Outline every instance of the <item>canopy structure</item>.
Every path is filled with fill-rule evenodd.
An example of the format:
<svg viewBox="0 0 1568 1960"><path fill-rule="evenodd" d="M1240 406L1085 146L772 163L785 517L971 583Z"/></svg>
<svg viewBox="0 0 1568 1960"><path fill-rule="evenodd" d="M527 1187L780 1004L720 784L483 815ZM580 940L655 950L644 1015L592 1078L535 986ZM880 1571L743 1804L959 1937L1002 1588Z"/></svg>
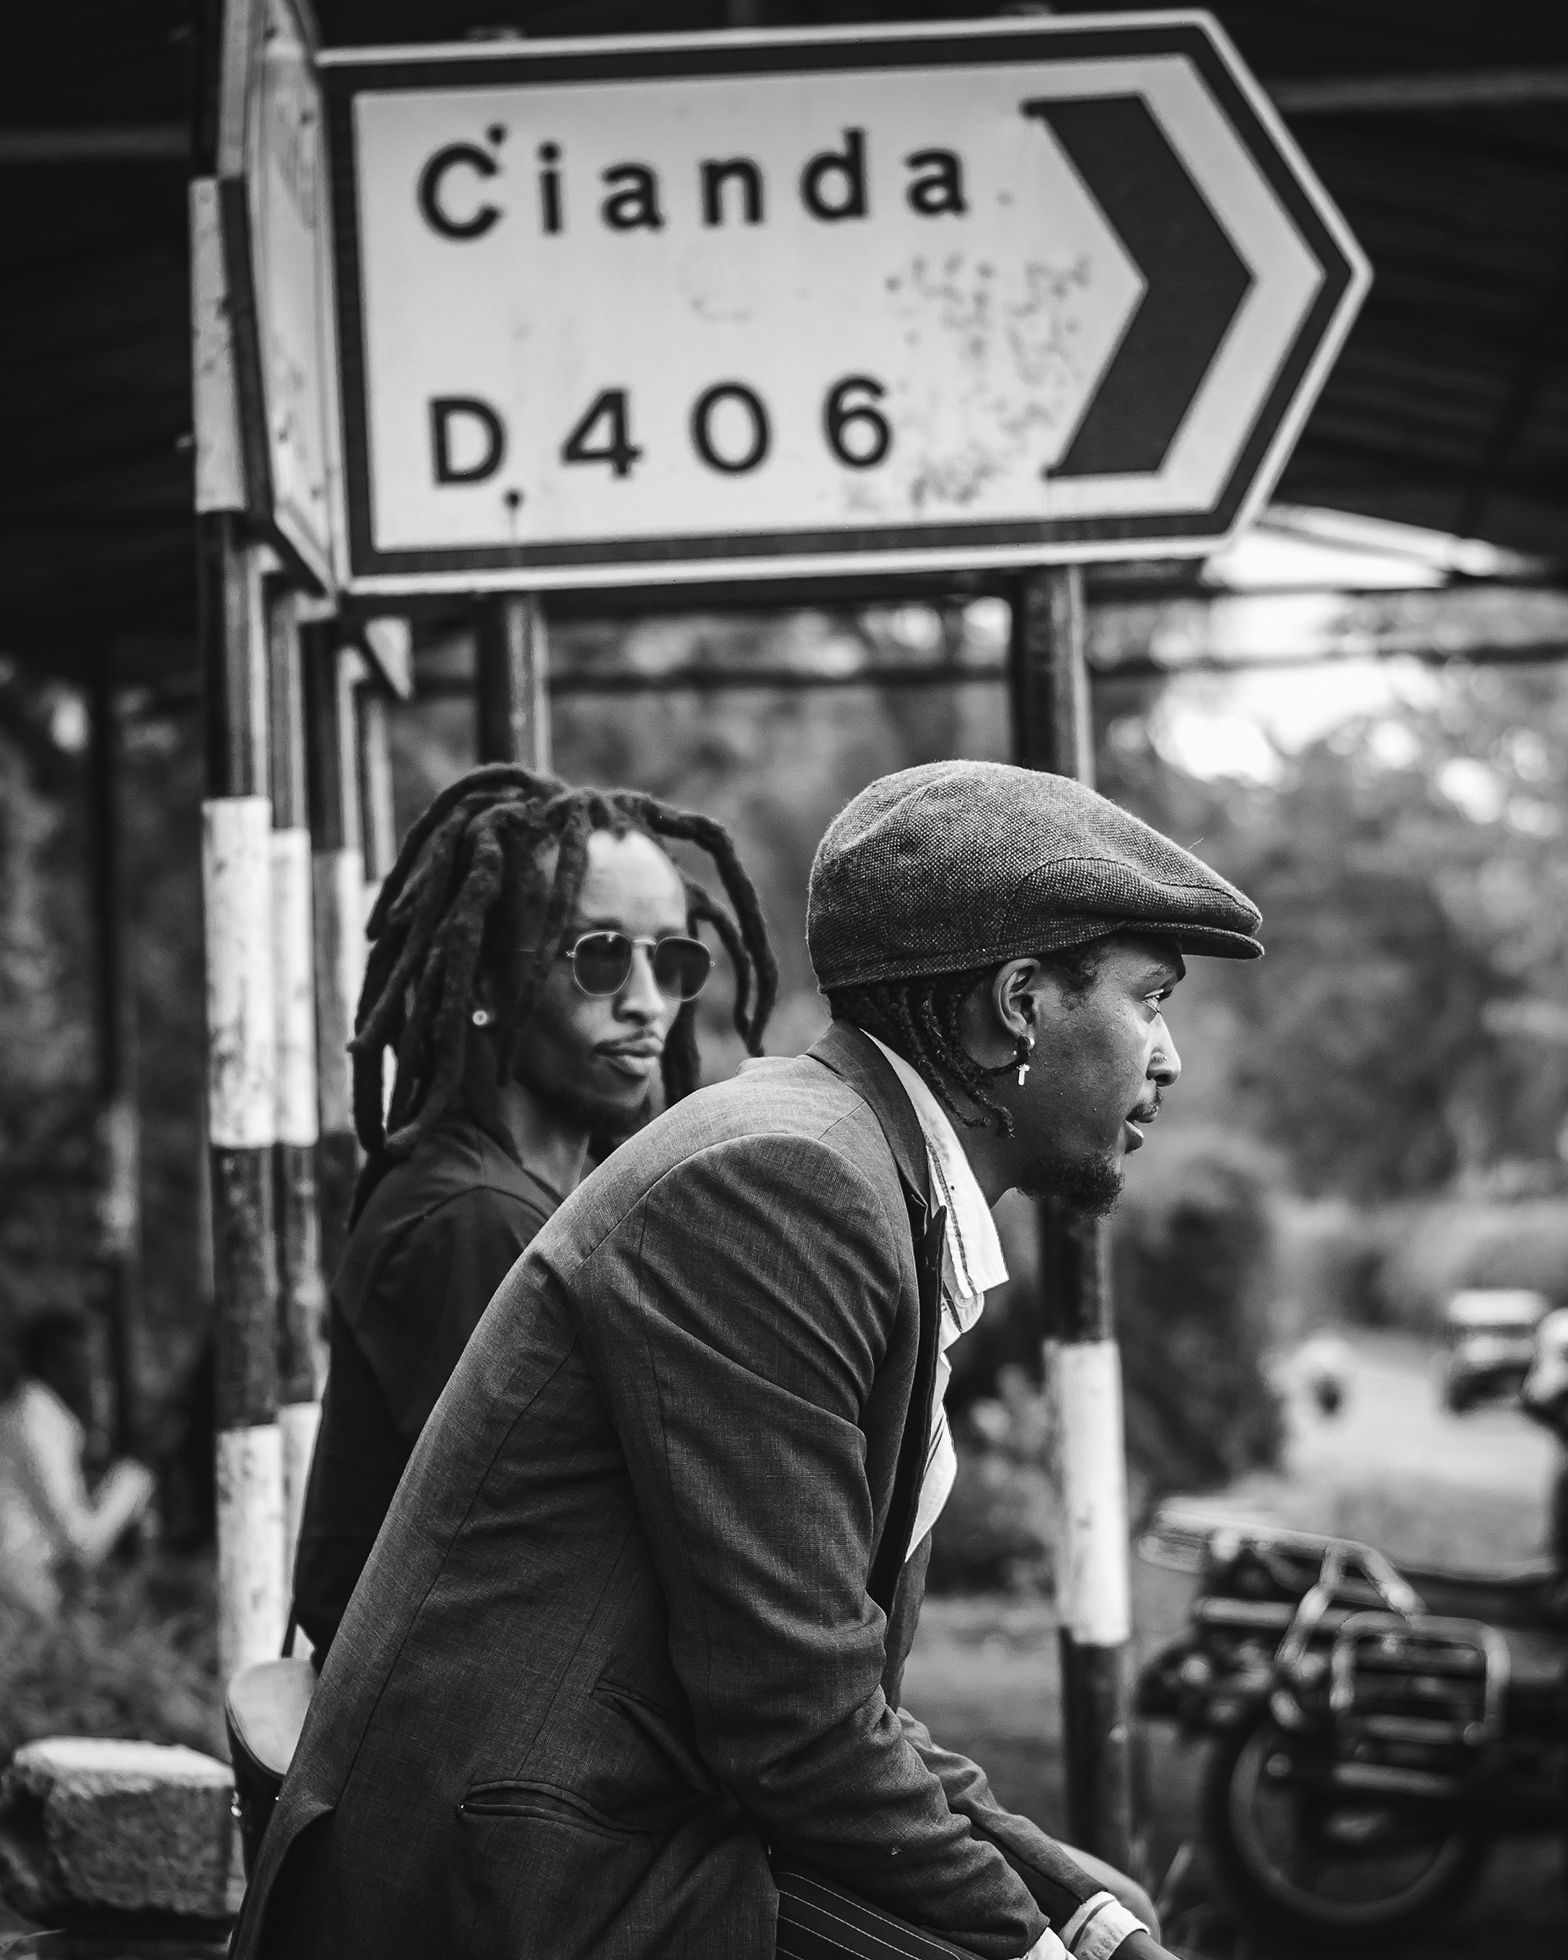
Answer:
<svg viewBox="0 0 1568 1960"><path fill-rule="evenodd" d="M1277 491L1282 500L1426 526L1564 564L1568 491L1568 14L1521 0L1367 0L1352 9L1334 0L1239 0L1214 7L1369 252L1376 284ZM190 114L210 11L175 0L61 0L34 12L0 82L0 165L9 219L0 243L0 360L0 654L65 675L162 682L190 672L194 598L185 182L192 169ZM488 29L552 36L980 14L959 0L853 7L774 0L590 0L541 8L504 0L319 0L320 28L327 44L448 39Z"/></svg>

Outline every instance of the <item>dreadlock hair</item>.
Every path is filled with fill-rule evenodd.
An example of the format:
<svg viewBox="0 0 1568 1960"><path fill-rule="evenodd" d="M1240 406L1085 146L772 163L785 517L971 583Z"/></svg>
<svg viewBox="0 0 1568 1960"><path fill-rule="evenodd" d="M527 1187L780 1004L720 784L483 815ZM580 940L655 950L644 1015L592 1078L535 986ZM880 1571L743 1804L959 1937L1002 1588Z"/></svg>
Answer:
<svg viewBox="0 0 1568 1960"><path fill-rule="evenodd" d="M848 1021L876 1037L913 1066L952 1116L969 1128L988 1126L1010 1136L1013 1130L1012 1114L989 1093L987 1082L1015 1068L1013 1060L990 1068L979 1063L965 1048L959 1024L961 1003L996 971L996 964L951 973L898 979L832 990L827 996L833 1019ZM1040 963L1058 974L1070 996L1083 996L1092 985L1100 964L1103 939L1041 955ZM955 1085L980 1114L969 1115L955 1098Z"/></svg>
<svg viewBox="0 0 1568 1960"><path fill-rule="evenodd" d="M500 1070L509 1076L580 887L593 831L695 843L715 865L729 908L683 873L690 929L711 925L736 971L734 1023L749 1053L757 1055L777 991L777 969L757 894L724 827L704 816L675 809L641 792L568 787L554 777L502 762L474 769L437 796L409 831L368 920L369 951L351 1048L355 1129L366 1156L352 1208L351 1224L389 1165L402 1160L450 1108L462 1080L475 978L484 955L521 944L523 927L536 951L518 990L499 1010L494 1033ZM676 1014L662 1056L661 1073L667 1105L699 1086L694 1001ZM390 1051L397 1065L391 1100L383 1115L383 1056ZM552 877L543 864L552 845L558 849Z"/></svg>

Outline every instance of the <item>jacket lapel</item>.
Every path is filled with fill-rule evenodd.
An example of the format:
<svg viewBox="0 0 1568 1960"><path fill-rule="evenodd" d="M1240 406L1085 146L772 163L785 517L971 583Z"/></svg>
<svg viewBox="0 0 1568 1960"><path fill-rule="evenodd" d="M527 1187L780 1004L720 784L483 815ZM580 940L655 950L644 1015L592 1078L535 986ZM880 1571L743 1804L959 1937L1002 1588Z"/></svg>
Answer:
<svg viewBox="0 0 1568 1960"><path fill-rule="evenodd" d="M870 1105L888 1143L904 1187L914 1245L919 1291L919 1338L915 1370L896 1465L893 1491L867 1582L868 1595L889 1615L909 1544L928 1458L939 1342L946 1211L931 1209L928 1161L923 1132L911 1102L884 1056L862 1031L837 1021L808 1053L844 1080Z"/></svg>
<svg viewBox="0 0 1568 1960"><path fill-rule="evenodd" d="M922 1215L929 1210L929 1171L924 1136L915 1110L887 1059L866 1034L846 1022L835 1021L807 1053L842 1078L871 1106L891 1150L907 1194L918 1202Z"/></svg>

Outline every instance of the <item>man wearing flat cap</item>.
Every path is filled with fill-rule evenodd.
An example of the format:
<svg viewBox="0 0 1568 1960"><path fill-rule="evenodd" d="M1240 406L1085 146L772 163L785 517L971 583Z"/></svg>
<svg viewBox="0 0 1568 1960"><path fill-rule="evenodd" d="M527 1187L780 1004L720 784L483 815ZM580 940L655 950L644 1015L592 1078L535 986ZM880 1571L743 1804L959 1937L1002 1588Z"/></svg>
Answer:
<svg viewBox="0 0 1568 1960"><path fill-rule="evenodd" d="M236 1958L555 1960L835 1960L854 1954L1151 1960L1153 1915L1137 1889L1001 1809L978 1767L941 1748L899 1698L935 1522L955 1471L942 1400L949 1348L1005 1273L989 1206L1014 1186L1103 1213L1119 1194L1123 1160L1180 1070L1163 1011L1188 954L1255 957L1259 914L1246 898L1184 850L1079 784L996 764L949 761L873 782L828 829L812 873L807 939L834 1026L806 1057L761 1062L681 1103L623 1146L563 1205L499 1288L423 1435L332 1649L262 1853L237 1937Z"/></svg>

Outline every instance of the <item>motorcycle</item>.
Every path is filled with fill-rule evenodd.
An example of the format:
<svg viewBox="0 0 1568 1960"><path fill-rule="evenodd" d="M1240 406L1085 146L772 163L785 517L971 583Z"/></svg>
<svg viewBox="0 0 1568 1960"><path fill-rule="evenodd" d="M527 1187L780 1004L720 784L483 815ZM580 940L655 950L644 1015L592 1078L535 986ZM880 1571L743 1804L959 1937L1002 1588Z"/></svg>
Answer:
<svg viewBox="0 0 1568 1960"><path fill-rule="evenodd" d="M1200 1575L1188 1627L1141 1669L1137 1711L1209 1742L1201 1783L1201 1827L1217 1876L1245 1915L1280 1936L1350 1946L1385 1943L1451 1910L1477 1882L1492 1844L1501 1836L1563 1830L1568 1823L1568 1630L1550 1625L1560 1604L1548 1561L1502 1576L1400 1570L1371 1547L1342 1539L1161 1511L1140 1548L1153 1563Z"/></svg>

